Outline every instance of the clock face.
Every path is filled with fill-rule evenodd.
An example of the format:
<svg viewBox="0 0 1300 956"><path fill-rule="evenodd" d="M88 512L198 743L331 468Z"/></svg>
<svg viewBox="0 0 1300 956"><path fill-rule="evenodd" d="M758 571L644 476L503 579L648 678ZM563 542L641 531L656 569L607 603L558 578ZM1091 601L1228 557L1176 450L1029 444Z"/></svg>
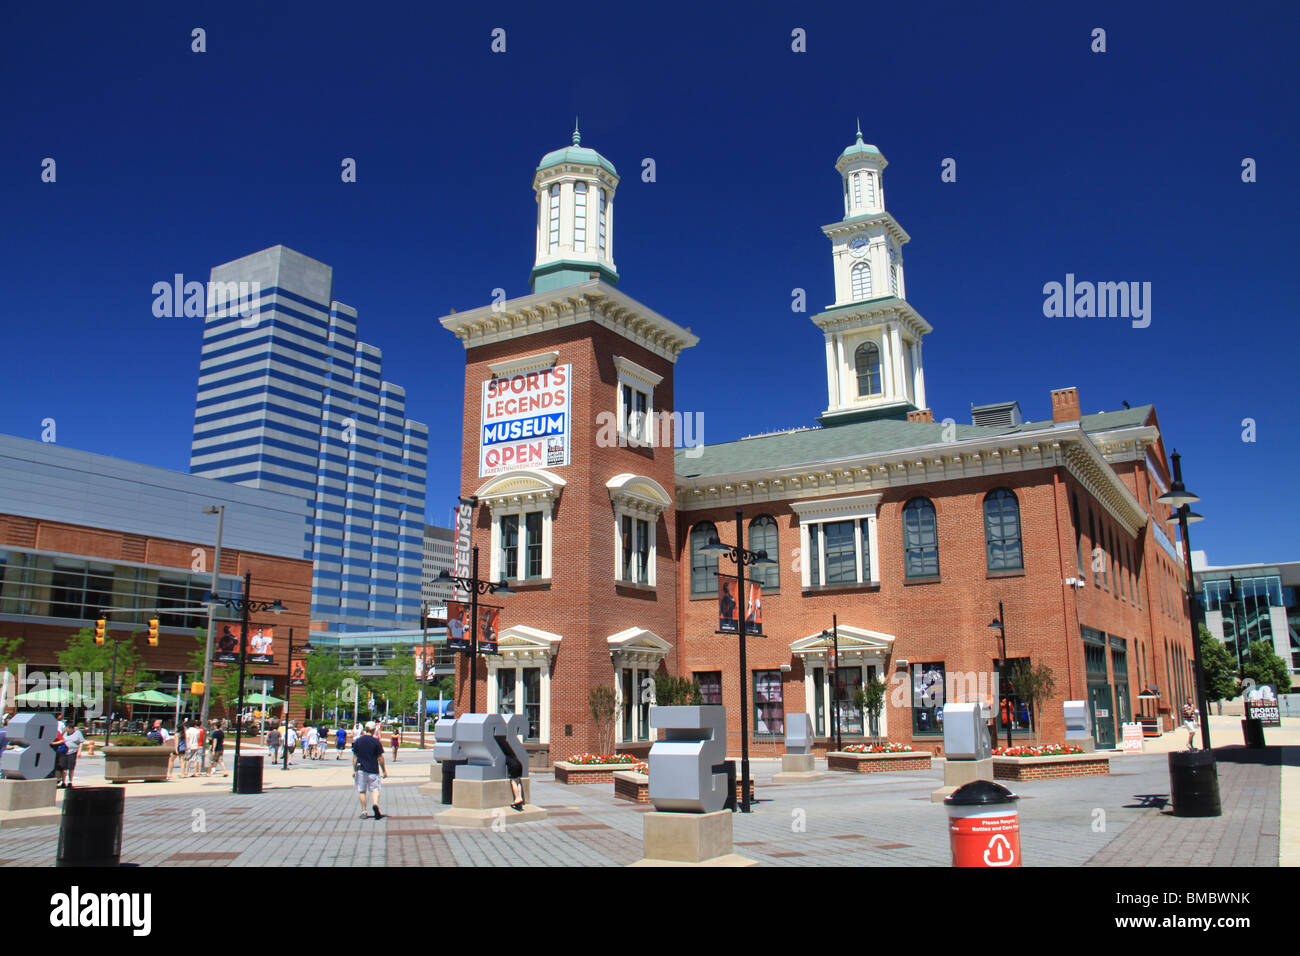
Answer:
<svg viewBox="0 0 1300 956"><path fill-rule="evenodd" d="M850 241L849 248L852 256L859 258L866 254L868 245L868 241L866 237L862 236L857 236Z"/></svg>

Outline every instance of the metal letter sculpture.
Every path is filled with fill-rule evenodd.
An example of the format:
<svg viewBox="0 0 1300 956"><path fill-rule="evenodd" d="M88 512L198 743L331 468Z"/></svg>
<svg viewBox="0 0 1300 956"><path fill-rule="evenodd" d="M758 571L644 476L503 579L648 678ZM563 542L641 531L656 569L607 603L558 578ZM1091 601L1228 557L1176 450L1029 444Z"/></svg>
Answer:
<svg viewBox="0 0 1300 956"><path fill-rule="evenodd" d="M440 763L456 760L465 760L465 755L460 745L456 742L455 731L456 720L444 718L438 721L435 726L435 735L434 758Z"/></svg>
<svg viewBox="0 0 1300 956"><path fill-rule="evenodd" d="M814 738L811 717L805 713L793 713L786 716L785 750L787 754L806 754L811 753Z"/></svg>
<svg viewBox="0 0 1300 956"><path fill-rule="evenodd" d="M0 775L7 779L37 780L47 778L53 773L55 764L55 753L50 745L57 733L57 725L54 717L48 714L34 713L23 713L15 716L6 727L9 742L19 745L14 749L6 750L0 760Z"/></svg>
<svg viewBox="0 0 1300 956"><path fill-rule="evenodd" d="M483 781L509 779L505 749L507 746L520 763L524 774L527 775L528 755L519 739L527 730L527 721L523 715L478 714L465 714L455 719L455 742L467 763L457 768L457 779Z"/></svg>
<svg viewBox="0 0 1300 956"><path fill-rule="evenodd" d="M945 704L943 712L945 758L961 760L981 760L992 756L991 744L988 729L983 717L981 703L958 702Z"/></svg>
<svg viewBox="0 0 1300 956"><path fill-rule="evenodd" d="M653 743L649 756L649 798L657 810L698 813L721 811L727 802L727 774L719 770L726 757L726 710L721 705L695 706L653 707L650 712L650 726L666 731L666 739Z"/></svg>
<svg viewBox="0 0 1300 956"><path fill-rule="evenodd" d="M1091 723L1088 702L1079 700L1068 700L1063 702L1065 725L1065 740L1088 738L1092 736Z"/></svg>

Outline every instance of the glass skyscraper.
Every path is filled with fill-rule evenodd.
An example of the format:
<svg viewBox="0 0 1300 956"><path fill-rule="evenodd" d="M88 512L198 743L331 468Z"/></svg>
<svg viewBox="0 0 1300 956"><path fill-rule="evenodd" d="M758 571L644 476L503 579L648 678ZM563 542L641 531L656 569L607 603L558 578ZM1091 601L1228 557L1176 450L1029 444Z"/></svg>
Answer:
<svg viewBox="0 0 1300 956"><path fill-rule="evenodd" d="M387 629L419 625L428 443L427 425L406 418L404 389L382 380L382 350L357 340L357 310L332 299L332 268L280 245L212 269L201 357L190 468L192 474L308 498L314 509L304 547L313 560L312 622L323 622L330 630Z"/></svg>

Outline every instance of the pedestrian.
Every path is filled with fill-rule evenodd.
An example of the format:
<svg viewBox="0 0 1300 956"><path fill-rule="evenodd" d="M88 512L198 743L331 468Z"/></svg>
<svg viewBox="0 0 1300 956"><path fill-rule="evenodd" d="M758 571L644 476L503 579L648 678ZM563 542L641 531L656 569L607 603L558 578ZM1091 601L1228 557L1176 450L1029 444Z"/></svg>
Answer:
<svg viewBox="0 0 1300 956"><path fill-rule="evenodd" d="M395 729L391 737L391 745L393 753L393 760L396 761L398 757L398 751L400 743L400 729Z"/></svg>
<svg viewBox="0 0 1300 956"><path fill-rule="evenodd" d="M155 720L150 730L146 735L149 740L153 741L155 745L163 745L165 742L165 732L162 727L160 720Z"/></svg>
<svg viewBox="0 0 1300 956"><path fill-rule="evenodd" d="M213 719L213 730L210 737L212 752L209 775L214 773L219 766L223 776L229 776L224 766L224 729Z"/></svg>
<svg viewBox="0 0 1300 956"><path fill-rule="evenodd" d="M336 761L340 759L346 745L347 735L347 730L341 725L336 731Z"/></svg>
<svg viewBox="0 0 1300 956"><path fill-rule="evenodd" d="M280 732L277 726L273 726L267 737L267 745L271 753L271 761L274 765L278 760L278 757L281 739Z"/></svg>
<svg viewBox="0 0 1300 956"><path fill-rule="evenodd" d="M56 726L56 734L50 744L55 756L55 776L58 781L55 788L63 788L62 780L66 769L66 757L68 749L65 742L64 732L60 721Z"/></svg>
<svg viewBox="0 0 1300 956"><path fill-rule="evenodd" d="M308 727L304 726L302 730L298 732L298 736L301 747L303 759L307 759L310 745L308 731Z"/></svg>
<svg viewBox="0 0 1300 956"><path fill-rule="evenodd" d="M182 727L178 725L176 734L171 737L170 745L171 749L168 767L168 778L170 778L173 770L179 765L179 773L181 777L185 777L186 757L186 741Z"/></svg>
<svg viewBox="0 0 1300 956"><path fill-rule="evenodd" d="M283 745L285 749L285 765L287 768L289 760L298 744L298 735L292 723L286 725Z"/></svg>
<svg viewBox="0 0 1300 956"><path fill-rule="evenodd" d="M319 741L319 737L317 727L308 725L304 731L304 756L308 759L314 759L316 755L316 751Z"/></svg>
<svg viewBox="0 0 1300 956"><path fill-rule="evenodd" d="M369 816L366 812L367 803L366 796L368 792L371 796L370 806L374 819L379 820L385 818L380 809L380 794L381 790L380 775L387 776L382 743L375 735L377 731L373 724L366 724L366 734L358 736L352 747L354 778L362 810L362 818Z"/></svg>
<svg viewBox="0 0 1300 956"><path fill-rule="evenodd" d="M1182 714L1184 722L1184 726L1188 734L1188 743L1187 750L1194 750L1194 740L1195 734L1198 728L1198 715L1190 697L1187 697L1184 705L1182 709Z"/></svg>
<svg viewBox="0 0 1300 956"><path fill-rule="evenodd" d="M204 750L204 733L202 728L196 720L190 720L185 731L185 736L187 763L186 776L198 775L202 770Z"/></svg>
<svg viewBox="0 0 1300 956"><path fill-rule="evenodd" d="M65 760L65 772L60 784L62 788L71 788L77 760L80 750L86 739L81 727L73 724L71 730L64 734L64 742L66 747Z"/></svg>

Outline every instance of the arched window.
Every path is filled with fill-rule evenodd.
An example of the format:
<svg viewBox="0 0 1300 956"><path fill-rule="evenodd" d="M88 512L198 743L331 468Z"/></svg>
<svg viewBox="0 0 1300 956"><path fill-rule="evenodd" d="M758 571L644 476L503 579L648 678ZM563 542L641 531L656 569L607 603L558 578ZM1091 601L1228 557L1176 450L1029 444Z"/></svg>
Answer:
<svg viewBox="0 0 1300 956"><path fill-rule="evenodd" d="M557 251L559 243L560 192L560 184L553 184L550 189L549 230L549 251Z"/></svg>
<svg viewBox="0 0 1300 956"><path fill-rule="evenodd" d="M989 571L1023 570L1023 557L1019 509L1016 495L1010 489L998 488L986 495L984 502L984 514L986 539L987 566Z"/></svg>
<svg viewBox="0 0 1300 956"><path fill-rule="evenodd" d="M861 173L854 173L853 178L854 206L859 208L862 204L861 187Z"/></svg>
<svg viewBox="0 0 1300 956"><path fill-rule="evenodd" d="M576 182L575 187L574 251L585 251L586 221L587 184L583 182Z"/></svg>
<svg viewBox="0 0 1300 956"><path fill-rule="evenodd" d="M770 515L762 515L751 521L749 529L749 551L766 551L768 556L779 564L753 567L747 571L747 575L762 585L764 589L775 589L779 587L779 566L780 556L777 524Z"/></svg>
<svg viewBox="0 0 1300 956"><path fill-rule="evenodd" d="M874 174L870 173L865 174L867 189L867 204L870 206L876 206Z"/></svg>
<svg viewBox="0 0 1300 956"><path fill-rule="evenodd" d="M936 514L932 504L927 498L915 498L908 502L903 509L903 524L905 555L905 576L909 578L939 576L939 563Z"/></svg>
<svg viewBox="0 0 1300 956"><path fill-rule="evenodd" d="M717 591L717 583L715 574L717 563L715 555L701 552L717 532L713 523L705 521L695 525L690 534L691 590L691 595L709 594Z"/></svg>
<svg viewBox="0 0 1300 956"><path fill-rule="evenodd" d="M870 298L872 292L871 271L869 263L865 262L859 262L854 265L851 271L851 289L853 301L860 301Z"/></svg>
<svg viewBox="0 0 1300 956"><path fill-rule="evenodd" d="M881 371L880 350L874 342L865 342L857 347L854 354L854 364L857 375L858 391L859 396L864 397L881 393Z"/></svg>

